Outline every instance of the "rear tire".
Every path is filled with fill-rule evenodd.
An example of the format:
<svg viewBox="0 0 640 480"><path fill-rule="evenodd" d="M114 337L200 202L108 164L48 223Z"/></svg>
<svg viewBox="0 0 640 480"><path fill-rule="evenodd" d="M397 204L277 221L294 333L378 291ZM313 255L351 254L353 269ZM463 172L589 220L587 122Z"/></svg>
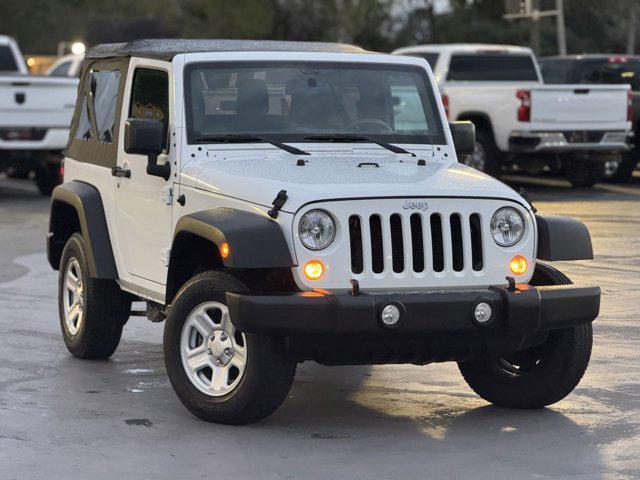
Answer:
<svg viewBox="0 0 640 480"><path fill-rule="evenodd" d="M476 130L476 148L473 154L462 157L461 162L462 163L494 177L499 178L502 172L503 155L496 145L491 131L485 128L481 128Z"/></svg>
<svg viewBox="0 0 640 480"><path fill-rule="evenodd" d="M129 317L131 309L131 297L122 291L114 281L93 279L89 273L83 237L76 232L69 239L64 248L60 264L59 289L59 312L62 334L68 350L76 357L84 359L105 359L110 357L116 349L120 340L123 326Z"/></svg>
<svg viewBox="0 0 640 480"><path fill-rule="evenodd" d="M592 324L588 323L577 326L549 332L545 342L503 358L496 358L487 360L460 362L459 368L466 382L479 396L495 405L512 408L529 409L545 407L561 400L574 390L583 376L589 363L592 347ZM559 285L572 283L566 276L554 268L543 264L538 264L531 284L536 285Z"/></svg>
<svg viewBox="0 0 640 480"><path fill-rule="evenodd" d="M263 419L275 411L285 400L292 384L296 368L296 360L289 355L283 339L273 338L266 335L245 334L235 329L226 309L226 291L243 292L248 290L246 285L237 278L224 272L210 271L195 276L184 285L177 295L169 310L164 329L164 353L167 372L176 394L187 409L203 420L225 424L247 424Z"/></svg>
<svg viewBox="0 0 640 480"><path fill-rule="evenodd" d="M59 164L50 164L39 165L35 170L35 179L37 187L40 193L45 196L50 196L52 193L54 188L61 183L60 168Z"/></svg>
<svg viewBox="0 0 640 480"><path fill-rule="evenodd" d="M592 187L603 179L604 173L604 166L602 162L590 160L591 159L580 159L567 162L565 169L565 175L574 188L585 188Z"/></svg>

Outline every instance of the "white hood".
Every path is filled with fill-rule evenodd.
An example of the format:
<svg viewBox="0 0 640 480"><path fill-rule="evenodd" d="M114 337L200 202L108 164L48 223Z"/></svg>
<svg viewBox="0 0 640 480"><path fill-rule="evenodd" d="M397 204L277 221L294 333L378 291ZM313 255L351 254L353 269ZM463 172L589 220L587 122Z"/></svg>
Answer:
<svg viewBox="0 0 640 480"><path fill-rule="evenodd" d="M280 190L286 190L288 198L282 210L294 214L301 206L315 201L346 198L443 196L460 197L486 197L510 199L525 203L517 193L499 181L457 162L446 148L423 150L414 157L406 154L394 154L376 147L372 148L361 145L344 149L329 148L321 151L309 149L308 145L298 145L313 154L302 156L267 149L252 149L214 150L209 149L195 152L195 156L182 165L182 182L186 185L269 207ZM425 159L425 166L417 164L420 159ZM298 166L299 160L304 160L304 166Z"/></svg>

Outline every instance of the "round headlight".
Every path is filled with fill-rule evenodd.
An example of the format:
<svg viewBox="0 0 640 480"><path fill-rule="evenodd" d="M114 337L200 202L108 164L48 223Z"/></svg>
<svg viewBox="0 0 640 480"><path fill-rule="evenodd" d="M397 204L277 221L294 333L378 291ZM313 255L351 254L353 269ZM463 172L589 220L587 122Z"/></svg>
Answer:
<svg viewBox="0 0 640 480"><path fill-rule="evenodd" d="M521 240L524 234L525 226L524 220L522 216L516 209L509 207L504 207L497 210L494 214L491 220L490 225L491 234L494 240L499 246L506 247L513 246Z"/></svg>
<svg viewBox="0 0 640 480"><path fill-rule="evenodd" d="M311 210L303 215L299 223L299 235L304 246L311 250L320 250L329 246L335 238L335 233L336 229L334 221L330 214L323 210Z"/></svg>

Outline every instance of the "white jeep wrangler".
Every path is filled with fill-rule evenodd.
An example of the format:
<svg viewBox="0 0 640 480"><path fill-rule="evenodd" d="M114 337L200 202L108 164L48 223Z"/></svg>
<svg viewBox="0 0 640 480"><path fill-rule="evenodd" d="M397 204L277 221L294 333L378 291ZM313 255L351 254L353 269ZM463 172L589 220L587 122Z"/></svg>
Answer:
<svg viewBox="0 0 640 480"><path fill-rule="evenodd" d="M474 391L494 404L518 408L537 408L557 402L574 389L588 366L592 342L592 322L599 313L600 289L594 286L575 286L560 272L541 262L592 258L590 235L583 224L567 218L538 216L529 202L501 182L457 162L457 157L474 149L474 131L471 123L448 124L429 66L423 59L370 53L349 45L254 41L150 40L96 47L86 55L65 163L65 181L52 195L48 255L52 268L60 270L59 313L65 344L79 358L108 358L117 347L129 315L146 314L152 322L165 320L164 349L167 372L178 397L191 412L205 420L232 424L254 422L272 413L286 399L298 362L312 360L329 365L457 361L464 377ZM147 301L147 312L131 312L133 300Z"/></svg>

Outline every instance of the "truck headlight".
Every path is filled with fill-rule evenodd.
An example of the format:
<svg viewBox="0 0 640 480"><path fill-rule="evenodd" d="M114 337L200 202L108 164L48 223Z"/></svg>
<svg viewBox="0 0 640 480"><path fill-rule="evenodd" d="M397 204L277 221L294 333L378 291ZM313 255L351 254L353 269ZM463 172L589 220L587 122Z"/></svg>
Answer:
<svg viewBox="0 0 640 480"><path fill-rule="evenodd" d="M519 211L511 207L504 207L497 210L492 217L490 224L491 235L498 246L506 247L513 246L521 240L524 234L525 226L524 220Z"/></svg>
<svg viewBox="0 0 640 480"><path fill-rule="evenodd" d="M300 239L304 246L311 250L321 250L329 246L333 241L335 237L335 233L336 229L334 221L330 214L323 210L316 209L305 213L300 220L298 230Z"/></svg>

